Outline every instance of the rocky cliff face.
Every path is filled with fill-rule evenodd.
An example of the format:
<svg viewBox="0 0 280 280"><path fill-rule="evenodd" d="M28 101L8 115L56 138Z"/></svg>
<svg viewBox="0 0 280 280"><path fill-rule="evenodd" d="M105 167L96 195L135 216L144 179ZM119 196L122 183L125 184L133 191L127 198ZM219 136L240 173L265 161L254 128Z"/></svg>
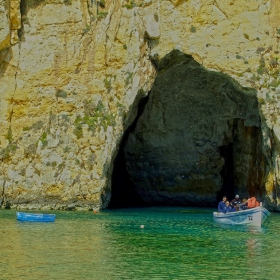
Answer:
<svg viewBox="0 0 280 280"><path fill-rule="evenodd" d="M278 61L280 28L280 6L277 0L199 1L152 0L126 1L117 0L95 1L10 0L0 2L0 112L1 128L0 132L1 158L0 182L2 207L73 209L89 209L106 207L110 201L112 192L111 177L123 135L136 118L139 101L151 92L146 108L127 144L127 166L135 188L145 200L170 204L168 199L183 203L196 203L199 199L211 204L221 192L239 190L244 195L254 193L261 196L271 209L278 209L279 147L280 127L278 118L280 82ZM175 64L166 56L175 49L180 51L179 57L187 57L187 61L183 66L178 59ZM148 168L140 164L142 151L155 167ZM167 167L173 157L174 161L172 173ZM232 185L224 183L232 177L234 178ZM130 152L135 137L135 152ZM161 192L166 196L162 199L156 196ZM182 153L187 153L188 157L182 159ZM149 124L155 133L148 131ZM140 142L139 133L145 136ZM166 157L160 153L160 149L166 153ZM164 160L166 165L158 165Z"/></svg>
<svg viewBox="0 0 280 280"><path fill-rule="evenodd" d="M191 57L179 51L173 51L159 62L158 74L151 91L148 103L134 130L130 135L125 148L127 169L142 199L149 204L212 205L220 192L234 198L234 191L245 197L249 197L250 187L254 188L254 195L260 196L260 190L263 183L263 157L261 149L261 136L259 109L255 90L241 87L226 75L206 70Z"/></svg>

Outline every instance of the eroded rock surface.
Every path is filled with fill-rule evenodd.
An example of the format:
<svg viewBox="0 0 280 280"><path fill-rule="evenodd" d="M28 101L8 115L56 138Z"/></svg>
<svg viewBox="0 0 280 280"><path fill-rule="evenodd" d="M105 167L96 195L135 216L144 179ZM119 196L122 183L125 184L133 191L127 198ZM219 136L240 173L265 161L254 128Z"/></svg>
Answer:
<svg viewBox="0 0 280 280"><path fill-rule="evenodd" d="M227 194L233 196L234 190L246 197L249 197L248 184L254 188L255 195L259 194L263 181L264 172L260 173L262 166L260 118L256 93L254 89L243 88L226 75L206 70L190 56L178 51L173 51L160 62L158 74L150 94L149 100L142 115L137 124L135 131L131 133L125 148L127 164L127 169L142 199L149 204L215 205L218 194L222 191Z"/></svg>
<svg viewBox="0 0 280 280"><path fill-rule="evenodd" d="M240 148L245 151L257 149L257 155L247 156L248 163L253 158L262 162L261 154L265 155L265 169L252 178L262 178L257 183L266 189L264 193L257 187L258 193L262 192L271 208L278 210L279 169L280 109L279 93L280 89L279 65L280 7L278 0L204 0L108 0L104 1L48 0L0 0L0 191L1 207L23 208L88 209L107 207L112 193L111 178L115 158L125 131L129 128L137 115L138 102L149 94L155 78L158 65L165 56L175 49L190 55L206 69L227 74L244 87L250 87L256 90L260 110L261 126L247 126L251 118L242 106L237 114L236 107L239 101L233 96L234 111L226 113L224 122L218 125L224 128L214 133L217 137L223 131L238 130L238 135L244 134L250 143L252 137L261 138L256 145L250 144ZM209 167L202 167L207 173L204 181L213 182L211 198L205 197L207 204L215 195L219 179L217 166L211 174ZM240 166L239 181L234 185L246 193L256 182L250 178L245 190L244 180L249 169L245 165ZM230 142L214 144L221 148L220 154L209 145L212 154L229 159L228 151L233 150L240 141L235 140L235 146L229 147ZM195 132L203 129L211 136L211 128L195 128ZM202 135L198 132L196 141L204 145L204 139L198 138ZM214 157L213 161L218 164L220 159ZM228 174L223 168L221 173ZM174 77L178 85L178 77ZM175 118L169 121L179 121Z"/></svg>

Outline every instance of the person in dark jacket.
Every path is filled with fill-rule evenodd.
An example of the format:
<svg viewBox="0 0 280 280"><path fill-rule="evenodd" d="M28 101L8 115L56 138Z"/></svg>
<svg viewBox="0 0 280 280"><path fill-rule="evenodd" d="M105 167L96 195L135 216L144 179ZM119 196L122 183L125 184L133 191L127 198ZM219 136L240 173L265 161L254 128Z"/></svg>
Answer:
<svg viewBox="0 0 280 280"><path fill-rule="evenodd" d="M230 207L235 208L236 211L237 209L239 204L241 204L241 201L238 194L237 194L233 200L231 200L230 205Z"/></svg>
<svg viewBox="0 0 280 280"><path fill-rule="evenodd" d="M219 202L218 207L218 211L222 213L223 213L224 209L226 205L226 203L227 197L225 196L224 195L221 202Z"/></svg>

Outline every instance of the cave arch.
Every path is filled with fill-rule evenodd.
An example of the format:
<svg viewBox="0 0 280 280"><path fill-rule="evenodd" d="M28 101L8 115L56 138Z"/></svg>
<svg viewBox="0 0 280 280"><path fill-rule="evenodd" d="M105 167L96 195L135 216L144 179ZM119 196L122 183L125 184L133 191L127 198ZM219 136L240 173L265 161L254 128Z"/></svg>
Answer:
<svg viewBox="0 0 280 280"><path fill-rule="evenodd" d="M174 50L160 61L156 79L149 95L149 99L140 112L133 126L126 132L117 158L122 158L122 170L119 169L121 161L115 162L114 171L112 177L112 189L111 206L117 201L114 194L120 191L120 184L116 184L116 177L121 175L128 180L124 184L127 192L133 190L143 205L155 205L216 206L217 201L225 194L231 199L237 191L241 198L253 195L260 197L264 195L265 160L262 150L262 142L261 125L257 98L255 89L241 87L237 82L225 74L207 70L190 56L178 50ZM129 200L129 196L122 200ZM132 199L132 204L137 201Z"/></svg>

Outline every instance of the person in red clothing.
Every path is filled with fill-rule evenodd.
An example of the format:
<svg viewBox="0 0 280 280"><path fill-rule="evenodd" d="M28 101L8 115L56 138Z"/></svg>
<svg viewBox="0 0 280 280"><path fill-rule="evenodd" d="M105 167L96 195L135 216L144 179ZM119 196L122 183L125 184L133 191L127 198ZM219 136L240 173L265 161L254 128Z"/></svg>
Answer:
<svg viewBox="0 0 280 280"><path fill-rule="evenodd" d="M248 206L248 208L254 208L260 206L260 204L255 197L252 197L247 200Z"/></svg>

